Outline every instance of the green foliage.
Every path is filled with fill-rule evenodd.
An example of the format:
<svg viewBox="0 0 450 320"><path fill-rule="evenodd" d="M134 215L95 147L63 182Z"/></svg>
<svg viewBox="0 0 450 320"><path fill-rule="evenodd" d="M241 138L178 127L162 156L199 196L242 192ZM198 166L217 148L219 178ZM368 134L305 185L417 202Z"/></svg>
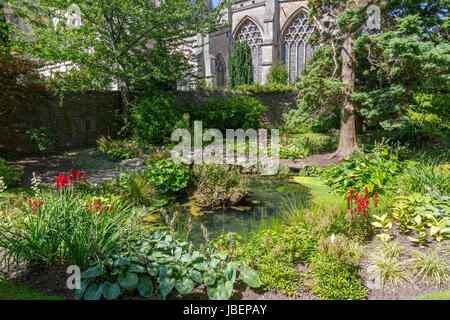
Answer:
<svg viewBox="0 0 450 320"><path fill-rule="evenodd" d="M412 258L410 262L412 267L416 274L416 278L422 281L428 285L433 284L442 285L446 285L450 278L450 268L446 261L448 254L443 248L438 247L433 250L427 250L423 252L416 250L412 251Z"/></svg>
<svg viewBox="0 0 450 320"><path fill-rule="evenodd" d="M182 163L176 163L169 159L164 159L157 162L148 165L145 170L146 174L149 178L152 183L163 193L170 192L177 192L181 191L186 188L189 182L190 176L189 167Z"/></svg>
<svg viewBox="0 0 450 320"><path fill-rule="evenodd" d="M283 63L279 62L275 62L270 68L268 73L267 76L267 83L270 84L282 84L287 85L289 76L286 66Z"/></svg>
<svg viewBox="0 0 450 320"><path fill-rule="evenodd" d="M427 163L423 161L418 162L414 161L409 161L406 166L403 173L399 176L398 185L403 190L410 193L417 193L426 194L428 188L435 189L440 193L446 195L450 195L450 172L447 166L443 165L437 165L435 162Z"/></svg>
<svg viewBox="0 0 450 320"><path fill-rule="evenodd" d="M349 264L356 264L360 256L359 252L355 248L350 240L346 236L342 235L335 236L334 234L330 237L326 237L322 235L319 241L318 248L319 252L323 253L337 261L342 262Z"/></svg>
<svg viewBox="0 0 450 320"><path fill-rule="evenodd" d="M297 85L299 92L298 99L299 109L301 113L309 112L325 118L335 114L343 102L342 89L342 84L339 80L332 77L335 70L335 65L333 59L333 50L331 46L323 46L314 51L310 63L308 63L305 71L301 78L301 80ZM339 124L339 116L337 116L338 122ZM333 128L337 125L333 123Z"/></svg>
<svg viewBox="0 0 450 320"><path fill-rule="evenodd" d="M352 97L360 107L360 112L368 121L368 126L372 127L379 126L386 130L390 130L407 125L409 116L407 110L423 111L423 104L416 100L417 94L424 95L433 94L437 99L436 106L439 110L438 101L445 93L445 89L449 84L448 72L450 65L450 46L447 41L437 40L443 35L426 36L430 31L424 22L434 18L436 24L431 28L437 30L444 20L430 11L428 17L420 17L420 13L397 17L390 28L384 32L371 35L365 34L356 41L357 58L361 63L361 71L358 75L358 87ZM436 108L428 108L429 112ZM439 10L439 5L434 7Z"/></svg>
<svg viewBox="0 0 450 320"><path fill-rule="evenodd" d="M280 142L279 157L282 159L289 159L302 158L306 157L310 155L312 151L312 144L309 137L307 137L304 139L294 139L288 135L280 134Z"/></svg>
<svg viewBox="0 0 450 320"><path fill-rule="evenodd" d="M69 27L66 13L70 3L65 0L38 0L31 3L25 0L10 2L14 16L23 18L26 28L15 27L16 40L15 44L20 52L44 62L56 63L70 61L93 76L85 79L93 84L104 87L114 82L118 83L125 97L129 91L142 92L152 92L158 89L175 88L177 81L192 73L193 46L190 39L199 33L216 31L219 26L219 15L225 4L220 4L217 8L204 11L209 2L201 0L187 5L184 0L169 0L159 3L143 0L100 0L93 3L87 0L79 0L72 2L80 8L82 26L73 28ZM76 90L80 88L64 86L66 90ZM55 28L51 23L55 20L59 21ZM35 41L29 42L30 37ZM83 85L90 84L83 81Z"/></svg>
<svg viewBox="0 0 450 320"><path fill-rule="evenodd" d="M396 251L398 246L397 245L391 246L389 242L383 242L383 244L377 248L372 253L369 258L369 263L368 272L379 277L380 277L382 286L388 283L395 285L403 284L405 282L411 282L411 277L408 268L408 262L402 255L405 251L404 247L400 252ZM393 250L390 248L396 248Z"/></svg>
<svg viewBox="0 0 450 320"><path fill-rule="evenodd" d="M122 288L127 291L136 291L143 297L148 298L154 293L153 280L156 278L158 298L164 300L174 288L182 295L191 294L195 284L205 284L208 296L214 300L226 300L231 297L234 283L238 279L252 287L259 287L262 283L255 272L247 268L239 261L232 261L226 253L213 253L206 255L198 251L190 252L188 243L175 240L171 235L161 231L154 231L143 239L133 243L128 254L122 255L107 254L100 263L96 263L82 273L82 284L81 289L75 291L75 299L99 300L102 296L109 300L118 298ZM240 268L238 277L238 268Z"/></svg>
<svg viewBox="0 0 450 320"><path fill-rule="evenodd" d="M312 291L318 295L320 299L327 300L363 300L369 293L363 285L362 279L360 278L358 269L352 264L341 262L330 257L325 254L320 254L313 259L313 266L310 272L313 277Z"/></svg>
<svg viewBox="0 0 450 320"><path fill-rule="evenodd" d="M253 71L252 56L251 49L249 45L246 41L235 41L233 44L233 49L228 63L229 77L229 87L234 88L241 85L253 83Z"/></svg>
<svg viewBox="0 0 450 320"><path fill-rule="evenodd" d="M182 119L183 115L180 108L179 102L175 99L163 93L157 93L150 98L135 99L131 105L131 113L130 117L132 125L133 136L136 140L152 144L159 144L169 142L172 133L178 122Z"/></svg>
<svg viewBox="0 0 450 320"><path fill-rule="evenodd" d="M450 198L447 196L441 196L434 198L430 196L415 193L407 196L399 196L395 198L396 202L391 215L398 221L400 229L406 234L410 230L414 230L417 234L416 238L410 237L411 241L418 242L422 246L428 238L427 228L429 228L429 235L435 237L439 242L450 236L450 223L449 219L450 205Z"/></svg>
<svg viewBox="0 0 450 320"><path fill-rule="evenodd" d="M201 117L203 121L203 126L209 128L213 128L221 130L230 129L237 129L241 128L245 130L253 128L255 130L261 127L260 116L262 112L267 108L254 98L243 95L233 95L227 97L225 100L221 98L210 98L200 105L200 110L202 110Z"/></svg>
<svg viewBox="0 0 450 320"><path fill-rule="evenodd" d="M83 268L87 267L90 260L98 260L100 255L109 251L114 252L128 241L137 237L139 229L137 222L133 219L131 208L119 201L105 204L97 200L88 200L69 189L56 193L45 192L37 195L23 210L23 225L19 229L17 225L2 227L0 234L0 247L4 253L2 260L7 266L24 262L36 264L52 265L64 261L68 261Z"/></svg>
<svg viewBox="0 0 450 320"><path fill-rule="evenodd" d="M5 159L1 158L0 159L0 178L1 176L4 184L4 185L8 187L16 185L20 183L23 172L23 168L21 167L16 166L16 167L9 165Z"/></svg>
<svg viewBox="0 0 450 320"><path fill-rule="evenodd" d="M400 172L402 165L397 156L387 147L380 146L373 149L371 153L364 153L360 151L355 153L352 158L342 160L342 165L334 167L324 170L323 175L334 192L341 194L346 193L349 189L363 190L366 186L371 193L376 192L381 193L386 191L386 189L393 181L394 176Z"/></svg>
<svg viewBox="0 0 450 320"><path fill-rule="evenodd" d="M4 11L3 12L4 6L3 2L0 5L0 46L4 47L9 46L10 42L10 28L8 22L6 21L6 17Z"/></svg>
<svg viewBox="0 0 450 320"><path fill-rule="evenodd" d="M250 94L262 94L283 93L293 93L297 90L295 86L287 85L285 84L273 83L261 85L258 82L253 84L247 84L236 86L232 91L238 92L242 92Z"/></svg>
<svg viewBox="0 0 450 320"><path fill-rule="evenodd" d="M136 141L124 140L115 140L110 137L105 137L101 136L97 141L98 150L101 154L105 155L109 158L115 160L123 159L138 158L143 155L143 151L138 145Z"/></svg>
<svg viewBox="0 0 450 320"><path fill-rule="evenodd" d="M234 170L230 170L226 166L217 164L203 163L203 164L195 166L193 172L194 181L197 188L196 193L199 202L208 206L217 207L225 205L234 205L245 201L252 196L252 192L248 187L248 183L244 176L241 175Z"/></svg>
<svg viewBox="0 0 450 320"><path fill-rule="evenodd" d="M296 271L296 266L300 263L310 262L310 259L315 251L317 244L317 239L310 236L310 228L299 225L294 226L285 226L262 231L254 235L250 241L246 244L238 247L236 254L237 258L242 260L254 268L261 278L263 288L267 290L276 289L291 296L298 296L297 283L300 277Z"/></svg>
<svg viewBox="0 0 450 320"><path fill-rule="evenodd" d="M43 126L38 129L32 129L27 131L27 134L29 134L31 139L32 140L36 142L38 147L39 151L44 152L50 152L54 151L54 146L55 142L53 139L53 135L49 128L45 126Z"/></svg>

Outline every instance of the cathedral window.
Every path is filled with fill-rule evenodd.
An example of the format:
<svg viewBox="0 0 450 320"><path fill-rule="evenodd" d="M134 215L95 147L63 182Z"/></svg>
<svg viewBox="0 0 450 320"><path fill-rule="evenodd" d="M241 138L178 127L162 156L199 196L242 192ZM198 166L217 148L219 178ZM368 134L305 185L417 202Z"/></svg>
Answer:
<svg viewBox="0 0 450 320"><path fill-rule="evenodd" d="M253 78L255 82L261 82L262 64L261 65L262 58L262 52L261 45L263 41L260 30L255 23L247 19L239 28L235 36L235 41L247 41L250 47L252 52L253 74Z"/></svg>
<svg viewBox="0 0 450 320"><path fill-rule="evenodd" d="M307 21L307 16L304 12L300 12L290 23L285 30L282 37L282 56L283 62L288 68L290 82L294 82L301 74L302 69L305 68L307 60L312 54L313 49L311 45L306 43L307 39L314 29L312 26L308 26Z"/></svg>

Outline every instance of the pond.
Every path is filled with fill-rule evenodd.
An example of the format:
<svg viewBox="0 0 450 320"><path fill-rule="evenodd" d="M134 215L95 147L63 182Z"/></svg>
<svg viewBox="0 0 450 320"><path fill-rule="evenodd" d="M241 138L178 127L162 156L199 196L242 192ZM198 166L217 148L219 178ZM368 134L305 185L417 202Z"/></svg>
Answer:
<svg viewBox="0 0 450 320"><path fill-rule="evenodd" d="M234 232L244 236L248 233L263 220L267 221L270 217L280 217L280 211L286 199L293 200L300 206L306 206L309 195L308 188L297 183L291 182L287 178L283 179L271 177L252 177L250 180L250 188L254 191L254 195L252 199L253 204L243 206L222 208L214 209L207 207L200 208L188 199L182 200L181 221L186 222L189 217L191 217L192 229L188 239L196 246L205 241L201 229L202 224L208 229L210 239L214 239L222 234L230 232Z"/></svg>

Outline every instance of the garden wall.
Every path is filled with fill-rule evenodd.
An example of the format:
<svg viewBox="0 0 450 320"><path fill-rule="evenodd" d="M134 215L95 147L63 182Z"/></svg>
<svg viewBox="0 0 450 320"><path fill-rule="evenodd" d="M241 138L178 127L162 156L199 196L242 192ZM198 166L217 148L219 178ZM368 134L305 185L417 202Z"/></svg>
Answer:
<svg viewBox="0 0 450 320"><path fill-rule="evenodd" d="M113 129L114 113L116 109L120 108L120 92L87 92L67 94L62 98L48 92L42 92L30 94L23 92L9 92L0 95L0 157L11 159L32 155L39 154L36 142L32 141L27 131L31 129L38 129L43 126L48 127L53 134L53 139L55 143L55 149L60 151L94 145L97 138L103 135L114 135ZM252 96L268 107L262 115L262 121L268 125L276 125L280 123L281 115L286 111L296 107L295 93L263 93ZM208 98L225 98L230 95L239 95L244 93L209 90L211 91L179 91L172 93L184 103L200 104Z"/></svg>
<svg viewBox="0 0 450 320"><path fill-rule="evenodd" d="M23 92L13 92L0 98L0 156L8 159L21 157L38 153L37 144L29 138L26 130L37 129L46 125L52 132L56 150L64 150L93 145L98 137L112 133L112 126L114 118L114 110L120 106L120 97L119 92L88 92L68 94L62 98L47 92L42 92L31 96Z"/></svg>

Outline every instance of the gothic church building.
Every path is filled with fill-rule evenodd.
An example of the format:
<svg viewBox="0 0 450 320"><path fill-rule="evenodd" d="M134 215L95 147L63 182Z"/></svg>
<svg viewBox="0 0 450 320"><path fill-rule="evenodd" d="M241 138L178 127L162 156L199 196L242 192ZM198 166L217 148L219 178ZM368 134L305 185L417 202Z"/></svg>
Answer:
<svg viewBox="0 0 450 320"><path fill-rule="evenodd" d="M233 42L246 40L252 49L254 81L261 84L266 83L266 76L272 64L277 61L281 61L287 66L290 82L294 81L300 76L301 72L312 53L312 47L306 43L307 38L313 31L313 27L307 25L307 1L281 0L235 0L223 18L227 24L227 28L206 36L199 35L197 39L200 48L197 53L199 76L204 77L209 85L216 87L226 87L228 80L228 59L231 54Z"/></svg>

